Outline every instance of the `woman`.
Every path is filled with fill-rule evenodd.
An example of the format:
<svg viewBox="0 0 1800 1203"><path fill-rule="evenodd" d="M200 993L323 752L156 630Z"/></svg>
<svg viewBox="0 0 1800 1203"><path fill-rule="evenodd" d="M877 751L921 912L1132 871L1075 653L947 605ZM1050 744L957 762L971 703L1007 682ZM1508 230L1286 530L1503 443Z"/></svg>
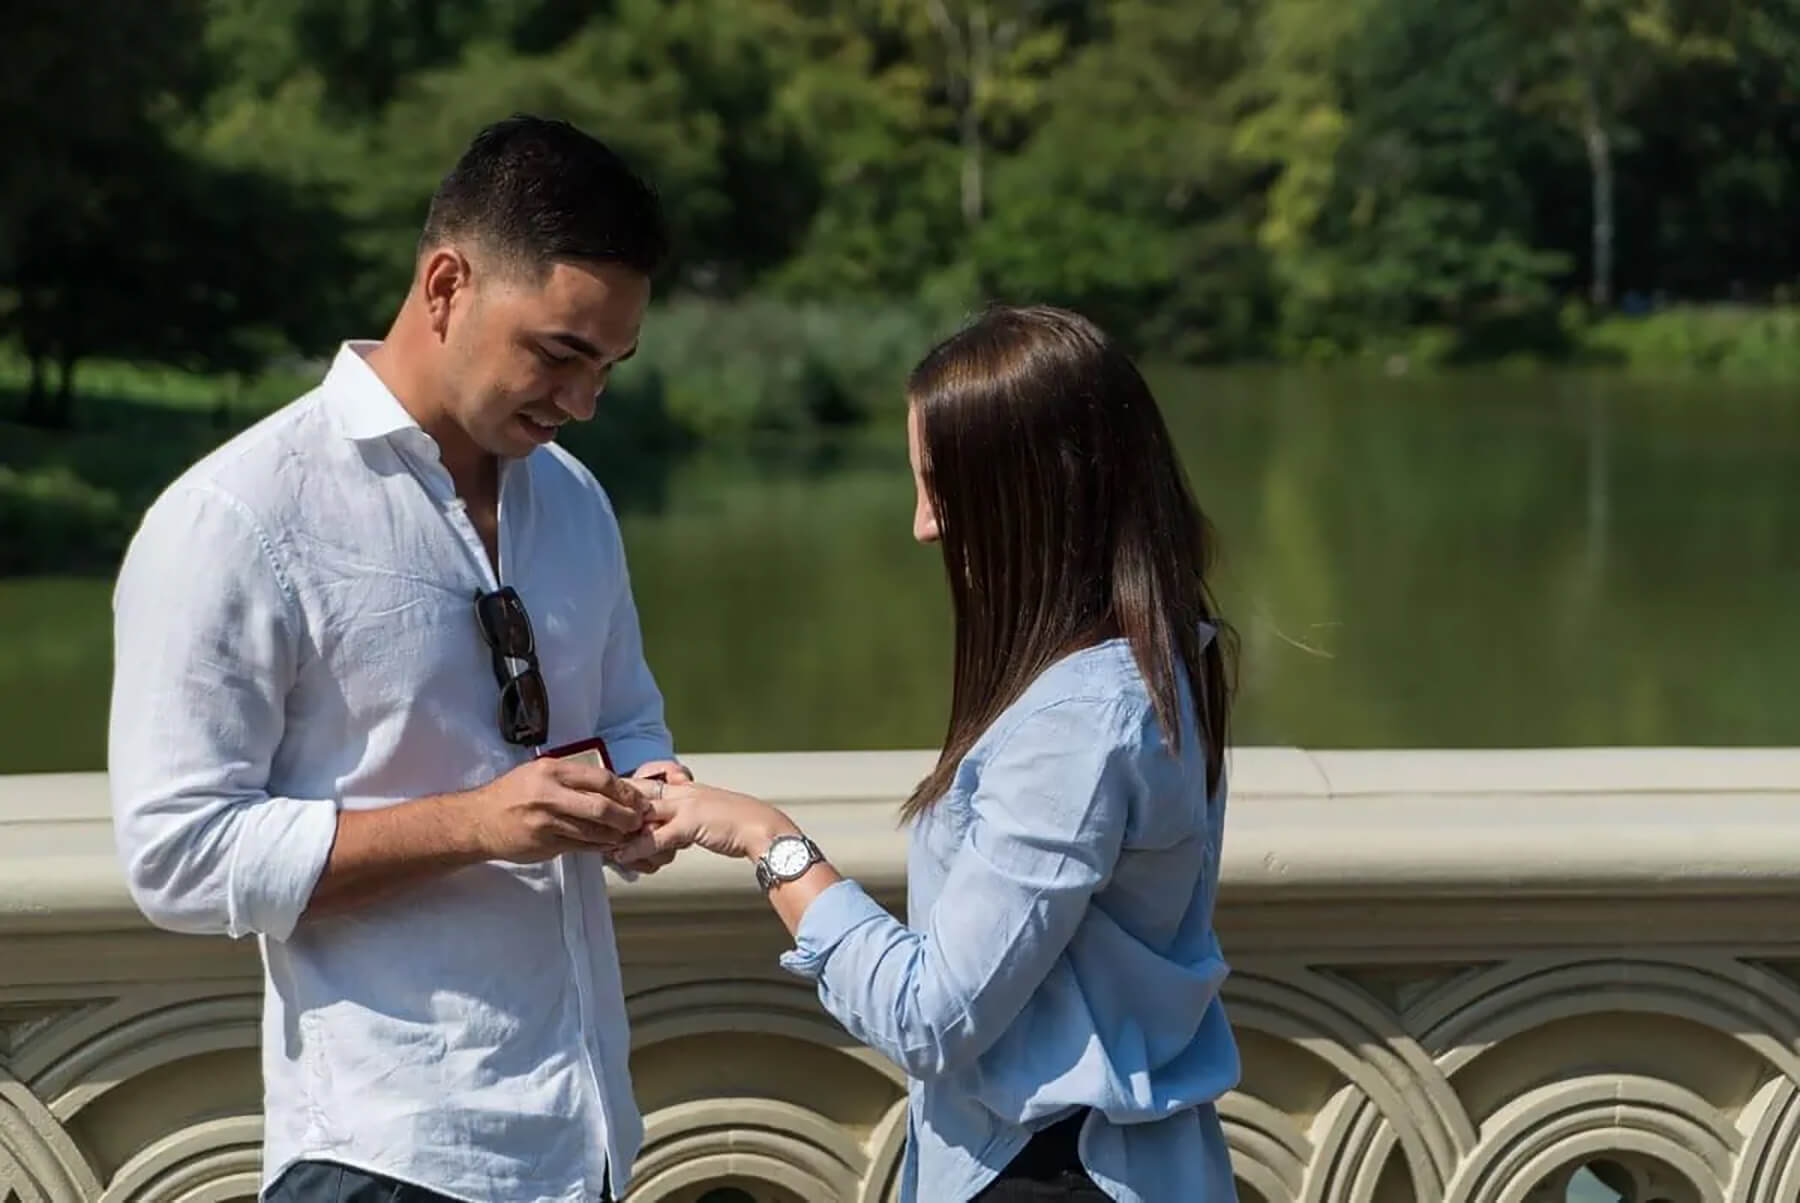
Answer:
<svg viewBox="0 0 1800 1203"><path fill-rule="evenodd" d="M913 1081L902 1200L947 1203L965 1200L1119 1200L1131 1203L1216 1203L1236 1197L1214 1100L1237 1081L1239 1059L1217 992L1227 970L1211 925L1224 809L1229 673L1205 579L1212 536L1188 489L1154 399L1129 359L1084 318L1051 308L996 308L931 351L908 380L910 454L917 493L914 536L941 543L955 609L954 685L948 735L938 764L903 806L912 823L908 928L836 872L787 815L760 800L705 785L671 785L650 802L653 824L619 854L627 862L691 844L756 862L758 879L797 942L782 964L817 983L824 1006L855 1036L903 1066Z"/></svg>

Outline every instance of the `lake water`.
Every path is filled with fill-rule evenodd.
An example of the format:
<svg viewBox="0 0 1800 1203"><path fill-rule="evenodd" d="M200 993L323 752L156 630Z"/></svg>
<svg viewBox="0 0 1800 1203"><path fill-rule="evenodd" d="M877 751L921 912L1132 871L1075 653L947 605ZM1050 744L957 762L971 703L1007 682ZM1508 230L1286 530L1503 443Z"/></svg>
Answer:
<svg viewBox="0 0 1800 1203"><path fill-rule="evenodd" d="M1164 374L1154 380L1200 497L1222 536L1221 596L1245 651L1237 742L1325 747L1520 746L1616 744L1764 745L1800 742L1800 409L1781 390L1572 377L1387 379L1233 372ZM949 618L938 553L910 542L911 492L899 427L835 445L752 456L699 455L676 464L596 464L619 500L648 647L680 746L687 751L791 750L931 746L942 732L949 680ZM108 580L27 578L0 582L0 772L102 767L109 654Z"/></svg>

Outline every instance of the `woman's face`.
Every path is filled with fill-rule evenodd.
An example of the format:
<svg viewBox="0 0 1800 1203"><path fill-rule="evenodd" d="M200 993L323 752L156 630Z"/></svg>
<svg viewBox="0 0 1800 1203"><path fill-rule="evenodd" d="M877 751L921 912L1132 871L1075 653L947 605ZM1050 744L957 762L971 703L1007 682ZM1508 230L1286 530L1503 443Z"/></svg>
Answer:
<svg viewBox="0 0 1800 1203"><path fill-rule="evenodd" d="M917 405L908 409L907 426L909 457L915 490L915 511L913 519L913 536L921 543L935 542L939 536L939 524L927 490L922 470L921 424Z"/></svg>

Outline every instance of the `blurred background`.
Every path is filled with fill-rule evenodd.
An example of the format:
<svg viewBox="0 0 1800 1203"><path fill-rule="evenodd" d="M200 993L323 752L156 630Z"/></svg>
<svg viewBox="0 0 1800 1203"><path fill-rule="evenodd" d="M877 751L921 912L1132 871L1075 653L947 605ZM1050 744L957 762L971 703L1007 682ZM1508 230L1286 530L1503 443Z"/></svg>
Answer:
<svg viewBox="0 0 1800 1203"><path fill-rule="evenodd" d="M948 710L949 624L937 552L911 545L901 382L922 351L987 298L1069 304L1128 341L1151 377L1224 548L1218 587L1245 648L1238 742L1344 747L1794 743L1800 660L1800 0L141 0L105 7L16 0L4 10L0 165L0 772L103 768L111 574L145 504L202 452L312 385L341 338L379 336L403 293L428 193L480 125L518 110L566 117L622 149L662 190L678 238L637 358L617 375L597 420L567 438L613 492L623 517L649 649L681 748L708 751L932 746Z"/></svg>

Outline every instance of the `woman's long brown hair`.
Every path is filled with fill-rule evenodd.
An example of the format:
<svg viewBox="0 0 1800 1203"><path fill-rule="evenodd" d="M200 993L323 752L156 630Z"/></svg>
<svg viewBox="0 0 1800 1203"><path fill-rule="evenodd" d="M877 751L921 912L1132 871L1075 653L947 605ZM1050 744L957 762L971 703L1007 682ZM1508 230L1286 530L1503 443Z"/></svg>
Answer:
<svg viewBox="0 0 1800 1203"><path fill-rule="evenodd" d="M1188 485L1157 404L1134 364L1101 330L1079 315L1048 307L996 307L933 349L910 374L907 391L919 425L922 476L937 519L954 611L954 678L948 731L937 765L907 800L902 815L915 819L945 794L961 761L986 729L1051 663L1110 637L1125 637L1149 690L1161 732L1172 750L1182 743L1181 677L1189 683L1205 748L1208 786L1215 789L1223 770L1231 698L1230 631L1219 617L1207 584L1215 538ZM1206 641L1201 624L1213 626L1218 637Z"/></svg>

